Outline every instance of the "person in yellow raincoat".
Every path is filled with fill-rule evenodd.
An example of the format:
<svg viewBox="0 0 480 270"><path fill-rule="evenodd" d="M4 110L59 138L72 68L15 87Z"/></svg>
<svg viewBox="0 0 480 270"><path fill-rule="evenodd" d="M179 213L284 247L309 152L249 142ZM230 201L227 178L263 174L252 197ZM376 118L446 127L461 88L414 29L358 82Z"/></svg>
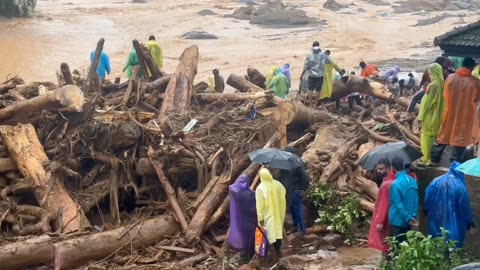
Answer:
<svg viewBox="0 0 480 270"><path fill-rule="evenodd" d="M435 143L432 148L431 161L430 165L435 165L439 164L443 153L447 145L453 146L454 151L454 156L451 161L463 162L465 158L465 150L467 146L478 143L480 133L477 110L477 104L480 100L480 80L472 76L471 74L476 65L475 60L471 58L465 58L463 62L462 67L453 74L449 75L445 82L444 93L445 105L445 109L441 126Z"/></svg>
<svg viewBox="0 0 480 270"><path fill-rule="evenodd" d="M428 67L428 72L431 80L430 84L428 84L426 93L422 99L418 119L422 123L421 138L421 149L423 156L422 161L425 165L430 159L431 151L440 127L442 120L445 104L443 96L444 84L443 70L441 65L434 63Z"/></svg>
<svg viewBox="0 0 480 270"><path fill-rule="evenodd" d="M324 79L322 87L320 92L320 96L319 99L321 100L326 98L330 98L332 94L333 84L333 69L337 70L342 77L341 70L338 65L333 62L331 63L327 63L327 61L324 65ZM331 53L330 50L326 50L325 53L329 57Z"/></svg>
<svg viewBox="0 0 480 270"><path fill-rule="evenodd" d="M265 168L261 168L259 173L261 182L257 188L255 193L256 201L257 216L260 227L266 231L268 242L273 245L278 257L281 255L281 247L283 236L283 228L286 212L286 191L283 185L278 181L273 178L269 170Z"/></svg>
<svg viewBox="0 0 480 270"><path fill-rule="evenodd" d="M267 89L269 90L273 90L277 96L283 99L285 99L289 92L289 85L288 78L282 73L281 69L277 68L274 72L275 75L273 79L269 85L267 85Z"/></svg>
<svg viewBox="0 0 480 270"><path fill-rule="evenodd" d="M266 74L265 79L266 77L265 86L267 86L268 87L271 83L273 80L275 76L275 70L278 68L274 66L272 66L268 71Z"/></svg>
<svg viewBox="0 0 480 270"><path fill-rule="evenodd" d="M472 72L472 76L473 76L480 79L480 65L477 65Z"/></svg>
<svg viewBox="0 0 480 270"><path fill-rule="evenodd" d="M149 37L149 40L146 45L155 63L160 71L162 70L163 62L163 55L161 47L160 47L156 41L155 36L154 37L153 35Z"/></svg>

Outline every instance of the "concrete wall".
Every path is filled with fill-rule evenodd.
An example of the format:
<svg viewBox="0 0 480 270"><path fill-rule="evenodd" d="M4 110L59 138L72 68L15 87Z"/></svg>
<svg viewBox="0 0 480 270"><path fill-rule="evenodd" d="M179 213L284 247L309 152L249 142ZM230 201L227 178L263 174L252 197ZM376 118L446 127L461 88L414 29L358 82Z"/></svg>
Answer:
<svg viewBox="0 0 480 270"><path fill-rule="evenodd" d="M429 183L438 176L445 174L448 170L444 168L418 168L417 173L419 181L418 185L419 185L420 208L419 214L420 230L425 234L427 234L427 230L428 222L426 217L423 213L423 206L425 191ZM476 226L480 229L480 178L476 177L466 176L466 182L474 220ZM467 234L465 241L465 248L471 253L477 256L480 256L480 232L478 232L473 235Z"/></svg>

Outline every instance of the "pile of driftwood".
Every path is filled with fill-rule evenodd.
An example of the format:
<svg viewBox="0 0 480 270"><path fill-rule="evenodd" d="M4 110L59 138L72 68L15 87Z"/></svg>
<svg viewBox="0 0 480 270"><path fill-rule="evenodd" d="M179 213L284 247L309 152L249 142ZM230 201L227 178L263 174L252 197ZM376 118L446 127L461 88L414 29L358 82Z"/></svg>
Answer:
<svg viewBox="0 0 480 270"><path fill-rule="evenodd" d="M86 78L71 73L67 64L61 64L58 83L26 83L16 76L0 84L0 197L0 223L1 231L0 262L3 270L43 265L47 268L64 269L85 265L93 269L116 268L120 269L167 268L179 266L195 266L209 269L224 257L222 247L228 232L229 186L240 174L246 174L253 180L252 189L258 184L257 172L261 166L250 162L247 153L257 148L293 146L299 150L313 180L337 184L339 192L354 191L362 195L362 207L371 212L377 190L375 183L365 178L356 165L357 159L378 143L405 140L419 146L418 129L414 117L402 112L393 95L380 83L351 76L335 82L332 101L356 91L377 97L381 106L354 107L355 112L345 116L335 115L327 111L308 108L299 102L282 100L264 91L265 77L255 69L249 68L246 76L230 75L226 83L239 91L232 93L210 93L204 83L193 85L198 66L199 52L196 46L188 47L180 57L177 69L171 74L160 72L143 45L133 41L141 64L134 70L132 79L124 83L100 82L95 73L104 40L98 42L95 59ZM373 128L378 123L384 123L385 128L379 133Z"/></svg>

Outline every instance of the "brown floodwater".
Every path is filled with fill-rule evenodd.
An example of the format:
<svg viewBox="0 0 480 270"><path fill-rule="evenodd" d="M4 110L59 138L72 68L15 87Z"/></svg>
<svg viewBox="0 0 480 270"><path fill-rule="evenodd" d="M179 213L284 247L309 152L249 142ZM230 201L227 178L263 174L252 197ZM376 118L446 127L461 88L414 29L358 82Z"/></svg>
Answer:
<svg viewBox="0 0 480 270"><path fill-rule="evenodd" d="M199 46L201 55L197 80L207 80L213 68L219 68L225 78L231 73L244 74L248 66L254 66L264 73L271 66L290 62L295 86L301 71L304 57L309 51L312 41L319 40L323 48L331 50L333 59L341 66L348 70L354 68L360 60L372 61L395 58L411 58L415 64L415 59L432 58L439 52L432 45L434 37L451 29L459 20L458 14L464 14L463 21L468 23L477 19L468 11L451 11L452 16L432 25L414 27L418 20L437 14L395 14L391 7L374 5L361 1L354 1L355 5L336 13L322 8L324 1L284 1L306 11L308 15L319 20L326 20L327 24L315 24L293 28L268 28L252 25L248 22L224 17L240 6L240 1L214 0L177 0L173 1L151 0L144 4L136 4L126 0L39 0L35 17L26 19L10 19L0 18L0 81L11 75L19 75L28 81L56 80L56 71L62 62L68 62L71 68L84 73L89 63L89 53L94 49L99 38L103 37L106 41L104 50L110 55L113 72L112 76L122 76L122 68L134 38L144 41L153 33L165 52L164 69L168 72L174 70L179 56L185 47L195 44ZM184 40L181 35L191 30L203 30L218 36L218 40ZM215 12L216 16L201 16L195 13L203 9L209 9ZM352 4L351 0L336 0L341 3Z"/></svg>

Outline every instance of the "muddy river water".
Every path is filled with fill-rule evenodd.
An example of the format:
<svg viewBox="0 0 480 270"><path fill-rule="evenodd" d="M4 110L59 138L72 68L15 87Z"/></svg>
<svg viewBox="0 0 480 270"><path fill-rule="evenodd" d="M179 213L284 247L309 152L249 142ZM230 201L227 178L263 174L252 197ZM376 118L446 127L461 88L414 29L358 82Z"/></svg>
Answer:
<svg viewBox="0 0 480 270"><path fill-rule="evenodd" d="M85 72L89 62L89 53L93 50L100 36L106 39L104 50L110 55L113 72L112 76L122 76L122 68L134 38L145 41L149 35L155 34L164 51L166 72L175 69L176 60L186 46L198 44L201 56L197 80L206 80L214 68L218 68L225 77L230 73L244 74L247 66L253 66L264 72L272 65L291 64L294 80L300 74L304 57L309 51L312 41L319 40L322 47L333 52L332 56L338 64L349 71L361 60L372 61L403 57L402 65L407 69L415 67L416 59L431 59L439 52L432 45L434 37L447 31L459 22L470 22L475 19L467 10L449 11L449 17L435 24L419 27L414 27L418 20L435 16L438 12L397 13L389 6L372 4L367 1L338 0L339 3L346 3L351 6L336 12L321 8L325 1L283 1L306 11L308 15L318 20L324 20L326 24L315 23L307 26L292 28L268 28L252 25L247 21L224 17L243 4L238 1L216 0L177 0L173 1L151 0L142 4L133 3L129 0L39 0L36 13L32 19L0 19L0 81L10 74L20 75L28 81L56 80L55 73L61 62L68 62L72 68ZM203 30L218 36L218 40L185 40L180 35L193 30ZM210 9L218 15L202 16L196 13L203 9Z"/></svg>

